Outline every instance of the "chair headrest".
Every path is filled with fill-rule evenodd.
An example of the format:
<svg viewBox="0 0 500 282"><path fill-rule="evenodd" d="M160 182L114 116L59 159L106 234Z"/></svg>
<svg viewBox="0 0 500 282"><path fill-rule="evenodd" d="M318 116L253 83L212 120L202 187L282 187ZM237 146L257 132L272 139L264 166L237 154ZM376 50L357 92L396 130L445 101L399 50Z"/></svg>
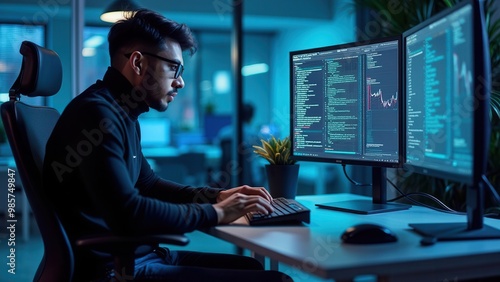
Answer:
<svg viewBox="0 0 500 282"><path fill-rule="evenodd" d="M60 89L62 81L62 65L59 57L57 53L51 50L47 49L29 41L23 41L20 48L20 52L23 56L21 69L19 75L14 84L11 88L9 93L11 98L17 97L21 94L31 97L42 96L50 96L56 94Z"/></svg>

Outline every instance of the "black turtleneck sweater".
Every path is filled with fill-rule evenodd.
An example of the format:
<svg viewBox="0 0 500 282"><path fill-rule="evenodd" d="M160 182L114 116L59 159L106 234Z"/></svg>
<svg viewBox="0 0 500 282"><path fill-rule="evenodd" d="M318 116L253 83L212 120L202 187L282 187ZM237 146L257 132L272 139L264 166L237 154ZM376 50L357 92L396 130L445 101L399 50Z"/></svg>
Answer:
<svg viewBox="0 0 500 282"><path fill-rule="evenodd" d="M97 82L71 101L62 114L48 142L43 173L44 187L53 201L71 242L82 236L103 233L123 234L182 233L192 231L198 228L216 225L217 215L211 204L215 202L219 189L204 187L196 188L182 185L162 179L155 174L147 162L141 151L138 118L140 114L149 110L148 106L141 100L141 93L134 91L130 83L115 69L109 68L102 81Z"/></svg>

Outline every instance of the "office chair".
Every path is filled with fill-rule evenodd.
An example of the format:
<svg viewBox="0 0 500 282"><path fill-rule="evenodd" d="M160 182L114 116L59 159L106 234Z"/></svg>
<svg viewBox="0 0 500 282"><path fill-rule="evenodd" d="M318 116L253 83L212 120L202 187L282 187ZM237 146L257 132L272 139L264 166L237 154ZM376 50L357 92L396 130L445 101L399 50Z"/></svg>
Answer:
<svg viewBox="0 0 500 282"><path fill-rule="evenodd" d="M183 235L155 235L135 237L124 237L108 235L82 238L72 244L69 240L54 208L49 198L42 189L42 169L46 143L60 115L57 110L49 107L33 106L20 102L21 94L30 97L46 97L56 94L60 89L62 78L62 66L58 55L53 51L39 46L29 41L25 41L21 44L20 52L23 56L21 69L18 77L9 92L10 101L1 104L1 115L5 130L22 184L41 234L44 245L44 254L33 281L72 281L74 266L73 246L80 248L91 248L111 253L114 258L115 275L123 277L133 275L134 267L134 259L133 255L136 248L142 245L148 245L155 246L161 243L181 245L185 245L190 241Z"/></svg>

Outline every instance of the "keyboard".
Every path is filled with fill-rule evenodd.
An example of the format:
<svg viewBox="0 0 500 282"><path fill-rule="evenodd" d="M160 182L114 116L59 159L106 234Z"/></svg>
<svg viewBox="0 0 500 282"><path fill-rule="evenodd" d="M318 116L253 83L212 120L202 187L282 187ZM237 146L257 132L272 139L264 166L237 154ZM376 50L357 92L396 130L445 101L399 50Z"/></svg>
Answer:
<svg viewBox="0 0 500 282"><path fill-rule="evenodd" d="M256 226L257 225L272 225L289 224L293 224L310 223L310 210L295 200L294 199L276 198L271 202L274 209L273 213L266 215L262 213L248 213L246 217L250 225Z"/></svg>

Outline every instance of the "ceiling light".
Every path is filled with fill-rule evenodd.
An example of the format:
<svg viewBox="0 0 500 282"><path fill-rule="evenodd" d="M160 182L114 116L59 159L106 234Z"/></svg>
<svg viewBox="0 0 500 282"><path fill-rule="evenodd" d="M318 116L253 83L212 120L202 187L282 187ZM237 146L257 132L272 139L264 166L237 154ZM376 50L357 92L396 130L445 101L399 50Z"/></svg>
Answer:
<svg viewBox="0 0 500 282"><path fill-rule="evenodd" d="M128 13L132 13L142 8L136 3L132 0L115 0L107 7L101 15L100 18L103 21L113 23L125 18Z"/></svg>
<svg viewBox="0 0 500 282"><path fill-rule="evenodd" d="M267 64L263 63L260 63L256 64L249 65L242 67L242 75L245 76L249 76L264 73L268 72L269 68Z"/></svg>
<svg viewBox="0 0 500 282"><path fill-rule="evenodd" d="M100 46L106 42L106 38L104 36L100 35L93 35L86 39L85 39L83 44L84 48L96 48Z"/></svg>

